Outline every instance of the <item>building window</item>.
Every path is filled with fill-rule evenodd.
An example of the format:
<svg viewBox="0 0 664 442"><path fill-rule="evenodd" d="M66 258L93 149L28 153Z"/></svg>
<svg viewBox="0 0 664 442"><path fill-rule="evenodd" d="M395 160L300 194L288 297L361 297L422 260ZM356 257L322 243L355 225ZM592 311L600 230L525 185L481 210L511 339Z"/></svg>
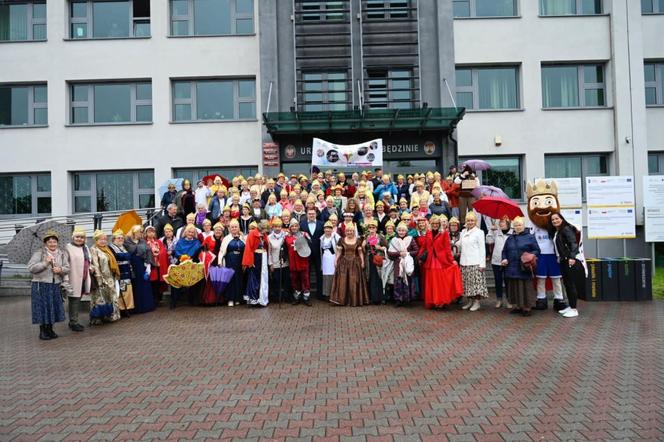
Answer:
<svg viewBox="0 0 664 442"><path fill-rule="evenodd" d="M414 107L415 103L415 89L413 86L415 78L412 70L396 69L367 69L367 78L365 87L366 101L370 108L410 109Z"/></svg>
<svg viewBox="0 0 664 442"><path fill-rule="evenodd" d="M220 80L178 80L172 82L173 104L173 121L212 121L235 120L252 120L256 118L256 92L254 79L244 79Z"/></svg>
<svg viewBox="0 0 664 442"><path fill-rule="evenodd" d="M511 109L519 109L518 67L513 67L486 67L476 68L464 67L456 69L457 106L478 110Z"/></svg>
<svg viewBox="0 0 664 442"><path fill-rule="evenodd" d="M543 108L567 108L590 107L606 107L604 68L602 64L590 64L586 65L542 65L542 82Z"/></svg>
<svg viewBox="0 0 664 442"><path fill-rule="evenodd" d="M302 104L303 111L320 111L337 110L342 111L348 109L348 85L346 72L306 72L302 74L301 87Z"/></svg>
<svg viewBox="0 0 664 442"><path fill-rule="evenodd" d="M364 5L365 11L365 19L370 20L384 20L407 19L411 17L411 6L409 0L366 0Z"/></svg>
<svg viewBox="0 0 664 442"><path fill-rule="evenodd" d="M42 41L47 39L46 22L46 1L36 1L10 2L6 0L0 0L0 41Z"/></svg>
<svg viewBox="0 0 664 442"><path fill-rule="evenodd" d="M47 88L46 84L25 85L0 85L0 127L7 126L45 126L48 122L47 95Z"/></svg>
<svg viewBox="0 0 664 442"><path fill-rule="evenodd" d="M540 14L543 16L554 16L577 15L593 15L602 14L602 0L540 0Z"/></svg>
<svg viewBox="0 0 664 442"><path fill-rule="evenodd" d="M664 14L664 0L641 0L641 8L643 14Z"/></svg>
<svg viewBox="0 0 664 442"><path fill-rule="evenodd" d="M513 17L518 15L517 0L453 0L453 9L454 17Z"/></svg>
<svg viewBox="0 0 664 442"><path fill-rule="evenodd" d="M50 173L43 173L39 174L20 174L14 175L0 174L0 216L5 215L30 215L34 216L38 215L51 213L51 178Z"/></svg>
<svg viewBox="0 0 664 442"><path fill-rule="evenodd" d="M664 152L649 152L648 157L648 175L664 175Z"/></svg>
<svg viewBox="0 0 664 442"><path fill-rule="evenodd" d="M491 165L491 169L486 171L478 171L477 173L482 185L489 185L501 188L510 198L520 200L522 199L522 186L523 178L521 165L522 161L521 157L517 156L501 156L499 157L479 157L479 159L485 160ZM478 157L459 157L460 165L466 160L475 159Z"/></svg>
<svg viewBox="0 0 664 442"><path fill-rule="evenodd" d="M100 124L119 124L152 122L152 105L151 82L126 83L118 82L114 83L70 83L70 107L71 113L70 118L71 124L77 125Z"/></svg>
<svg viewBox="0 0 664 442"><path fill-rule="evenodd" d="M171 36L233 35L254 34L254 0L170 0L171 26Z"/></svg>
<svg viewBox="0 0 664 442"><path fill-rule="evenodd" d="M660 62L660 63L644 63L645 84L646 105L653 106L660 105L664 105L664 63Z"/></svg>
<svg viewBox="0 0 664 442"><path fill-rule="evenodd" d="M258 172L258 168L249 166L250 167L223 167L201 168L178 168L173 170L174 176L177 178L188 179L192 183L195 189L195 183L207 176L214 176L219 175L225 177L230 181L234 177L242 175L243 177L253 176Z"/></svg>
<svg viewBox="0 0 664 442"><path fill-rule="evenodd" d="M154 174L153 170L140 170L138 171L117 171L90 173L86 172L79 172L73 173L73 185L74 213L116 211L137 208L155 208L155 197Z"/></svg>
<svg viewBox="0 0 664 442"><path fill-rule="evenodd" d="M582 193L585 198L585 178L588 177L609 175L608 158L608 154L584 154L580 155L545 155L545 174L546 178L581 178L582 188Z"/></svg>
<svg viewBox="0 0 664 442"><path fill-rule="evenodd" d="M348 6L348 0L298 0L296 7L298 21L303 22L318 22L322 21L335 22L344 21L346 18L346 13Z"/></svg>
<svg viewBox="0 0 664 442"><path fill-rule="evenodd" d="M70 39L134 38L150 36L150 0L116 0L112 1L92 0L70 0Z"/></svg>

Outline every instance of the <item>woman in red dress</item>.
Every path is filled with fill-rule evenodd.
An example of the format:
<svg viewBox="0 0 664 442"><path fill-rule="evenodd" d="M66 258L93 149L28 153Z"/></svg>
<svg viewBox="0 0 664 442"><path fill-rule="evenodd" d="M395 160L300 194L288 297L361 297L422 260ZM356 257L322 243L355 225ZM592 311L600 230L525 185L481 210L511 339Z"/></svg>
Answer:
<svg viewBox="0 0 664 442"><path fill-rule="evenodd" d="M169 260L167 248L164 245L157 237L155 227L151 226L145 228L146 242L152 254L152 259L154 263L151 267L150 276L150 281L155 305L159 305L167 286L166 282L164 280L164 275L168 273Z"/></svg>
<svg viewBox="0 0 664 442"><path fill-rule="evenodd" d="M431 308L442 309L463 294L463 289L460 270L452 255L448 231L441 228L441 219L435 215L430 218L431 231L427 232L423 254L426 253L426 258L423 266L425 270L424 298L425 308Z"/></svg>

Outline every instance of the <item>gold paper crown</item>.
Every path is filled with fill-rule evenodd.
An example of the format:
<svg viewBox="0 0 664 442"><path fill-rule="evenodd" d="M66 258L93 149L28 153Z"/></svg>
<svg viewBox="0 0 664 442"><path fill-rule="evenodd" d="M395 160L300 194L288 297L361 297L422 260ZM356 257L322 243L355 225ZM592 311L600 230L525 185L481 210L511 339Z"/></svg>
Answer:
<svg viewBox="0 0 664 442"><path fill-rule="evenodd" d="M543 179L539 179L532 183L528 182L526 191L528 200L534 196L539 195L556 195L557 197L558 191L557 184L554 180L546 181Z"/></svg>

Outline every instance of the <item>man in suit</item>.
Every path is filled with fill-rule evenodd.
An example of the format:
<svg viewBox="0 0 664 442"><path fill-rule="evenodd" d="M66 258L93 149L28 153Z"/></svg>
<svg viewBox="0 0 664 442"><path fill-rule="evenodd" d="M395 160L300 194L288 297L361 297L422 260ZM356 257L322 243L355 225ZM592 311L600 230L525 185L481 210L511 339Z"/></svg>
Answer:
<svg viewBox="0 0 664 442"><path fill-rule="evenodd" d="M279 198L279 194L281 190L279 187L278 189L275 182L273 179L269 179L267 182L266 188L261 195L262 206L265 207L268 199L271 194L275 194L278 202Z"/></svg>
<svg viewBox="0 0 664 442"><path fill-rule="evenodd" d="M317 298L322 299L322 273L320 251L320 239L324 232L324 223L317 219L317 212L315 208L307 209L306 218L301 221L300 230L309 234L311 243L311 263L310 268L313 268L315 274L316 288L316 292Z"/></svg>

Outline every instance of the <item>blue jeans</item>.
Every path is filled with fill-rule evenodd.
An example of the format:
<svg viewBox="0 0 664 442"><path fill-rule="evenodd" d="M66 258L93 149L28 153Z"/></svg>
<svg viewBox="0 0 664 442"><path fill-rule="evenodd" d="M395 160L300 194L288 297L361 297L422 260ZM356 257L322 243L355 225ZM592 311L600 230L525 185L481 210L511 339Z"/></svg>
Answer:
<svg viewBox="0 0 664 442"><path fill-rule="evenodd" d="M502 266L498 265L492 265L495 283L496 297L498 299L502 299L503 295L504 279L504 270Z"/></svg>

